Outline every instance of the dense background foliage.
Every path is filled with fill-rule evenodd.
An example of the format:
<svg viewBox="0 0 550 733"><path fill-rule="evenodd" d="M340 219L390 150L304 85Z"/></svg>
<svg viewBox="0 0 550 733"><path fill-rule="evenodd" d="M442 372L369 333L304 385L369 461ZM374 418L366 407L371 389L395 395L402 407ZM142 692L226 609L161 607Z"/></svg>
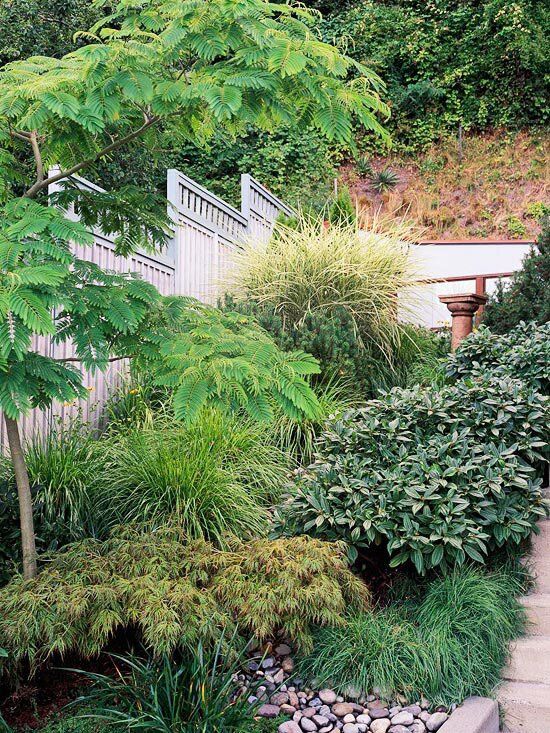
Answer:
<svg viewBox="0 0 550 733"><path fill-rule="evenodd" d="M386 83L394 114L391 124L398 144L411 149L424 145L448 129L457 130L460 123L466 128L516 127L543 125L548 114L548 92L544 76L549 41L550 13L547 4L540 0L459 0L433 0L427 3L416 0L401 0L385 3L368 0L355 3L348 9L342 9L340 4L331 8L323 27L324 36L345 43L351 54L374 65Z"/></svg>
<svg viewBox="0 0 550 733"><path fill-rule="evenodd" d="M513 274L509 283L499 282L495 293L491 295L485 310L483 321L494 333L504 334L523 321L527 322L532 321L542 324L547 323L550 319L550 219L547 215L542 224L542 231L536 243L523 261L521 269Z"/></svg>

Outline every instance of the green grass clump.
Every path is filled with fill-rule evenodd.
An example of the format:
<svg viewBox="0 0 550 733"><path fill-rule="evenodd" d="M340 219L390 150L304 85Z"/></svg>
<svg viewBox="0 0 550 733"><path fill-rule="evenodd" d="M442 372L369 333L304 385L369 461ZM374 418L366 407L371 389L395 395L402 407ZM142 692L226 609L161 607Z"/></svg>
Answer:
<svg viewBox="0 0 550 733"><path fill-rule="evenodd" d="M97 488L96 511L103 524L145 523L154 527L168 523L180 525L188 538L205 538L222 546L227 532L244 538L266 533L268 515L266 507L279 496L290 464L284 453L269 442L265 427L241 416L231 416L215 410L204 410L199 421L190 426L179 425L172 420L159 418L150 425L120 433L105 443L107 450L104 470Z"/></svg>
<svg viewBox="0 0 550 733"><path fill-rule="evenodd" d="M414 699L424 696L435 704L448 704L461 701L469 695L489 695L499 680L500 672L506 661L509 642L523 631L525 621L523 611L515 597L523 590L517 579L502 571L490 573L470 568L463 568L426 584L422 600L406 607L393 606L350 615L345 625L335 629L320 629L315 636L314 650L303 662L302 672L310 678L314 677L341 690L350 685L365 691L378 687L389 697L400 693Z"/></svg>
<svg viewBox="0 0 550 733"><path fill-rule="evenodd" d="M181 529L165 529L147 533L121 528L106 542L83 540L54 555L35 579L26 581L19 575L0 591L0 646L6 649L11 666L26 659L34 666L56 654L63 656L71 652L90 658L105 649L116 633L131 631L155 655L168 654L178 647L195 648L199 642L208 645L238 626L240 633L263 640L281 632L306 649L311 648L311 633L314 626L338 626L343 623L345 610L367 608L368 593L365 585L350 572L346 561L343 546L303 537L277 540L260 539L244 542L234 537L223 551L203 540L187 541Z"/></svg>
<svg viewBox="0 0 550 733"><path fill-rule="evenodd" d="M222 655L225 640L221 639L213 649L204 649L201 643L194 651L173 657L163 654L160 659L116 655L114 659L118 672L116 677L93 673L85 673L94 683L81 699L90 708L89 717L105 722L114 731L145 730L151 733L166 733L170 731L181 733L244 733L248 731L253 712L259 703L248 703L248 696L232 697L235 689L234 675L240 671L245 660L240 652L230 664Z"/></svg>

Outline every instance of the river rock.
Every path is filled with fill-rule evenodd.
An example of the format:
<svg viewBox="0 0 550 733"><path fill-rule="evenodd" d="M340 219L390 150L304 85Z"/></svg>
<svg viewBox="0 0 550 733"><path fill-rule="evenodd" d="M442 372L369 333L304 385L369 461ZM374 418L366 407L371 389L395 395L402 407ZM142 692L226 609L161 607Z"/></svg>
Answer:
<svg viewBox="0 0 550 733"><path fill-rule="evenodd" d="M257 713L259 716L269 718L274 718L279 715L280 709L278 705L268 704L264 704L258 709Z"/></svg>
<svg viewBox="0 0 550 733"><path fill-rule="evenodd" d="M414 717L412 713L407 711L402 711L395 714L391 720L392 726L401 725L406 726L411 725L414 721Z"/></svg>
<svg viewBox="0 0 550 733"><path fill-rule="evenodd" d="M343 733L359 733L359 731L358 726L354 723L345 723L342 729Z"/></svg>
<svg viewBox="0 0 550 733"><path fill-rule="evenodd" d="M300 725L303 731L307 733L312 733L317 731L317 726L313 720L305 717L300 720Z"/></svg>
<svg viewBox="0 0 550 733"><path fill-rule="evenodd" d="M426 727L428 731L433 732L437 731L449 717L447 713L441 712L437 712L429 716L426 722Z"/></svg>
<svg viewBox="0 0 550 733"><path fill-rule="evenodd" d="M386 733L391 725L391 721L387 718L380 719L376 719L372 721L370 725L370 729L372 733Z"/></svg>
<svg viewBox="0 0 550 733"><path fill-rule="evenodd" d="M280 724L278 728L278 733L302 733L300 726L296 722L292 721L286 721Z"/></svg>
<svg viewBox="0 0 550 733"><path fill-rule="evenodd" d="M337 695L333 690L326 688L319 691L318 696L324 704L331 705L335 703Z"/></svg>
<svg viewBox="0 0 550 733"><path fill-rule="evenodd" d="M332 711L335 715L341 718L353 712L353 705L350 703L342 702L338 702L333 705Z"/></svg>

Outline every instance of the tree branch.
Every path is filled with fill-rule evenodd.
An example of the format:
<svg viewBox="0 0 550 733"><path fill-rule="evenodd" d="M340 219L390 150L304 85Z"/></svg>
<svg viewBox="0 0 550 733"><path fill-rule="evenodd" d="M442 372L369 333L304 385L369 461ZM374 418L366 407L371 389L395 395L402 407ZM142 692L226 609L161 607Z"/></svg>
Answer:
<svg viewBox="0 0 550 733"><path fill-rule="evenodd" d="M155 116L149 119L136 130L122 138L120 138L101 150L96 155L77 164L66 170L44 179L40 182L37 181L34 185L29 188L24 195L29 198L33 198L42 190L51 184L75 174L86 167L138 137L150 127L158 122L160 118Z"/></svg>
<svg viewBox="0 0 550 733"><path fill-rule="evenodd" d="M63 363L68 362L75 362L82 363L83 359L76 357L66 357L68 358L56 359L52 360L54 361ZM109 364L110 363L133 358L133 355L127 355L123 356L112 357L107 360Z"/></svg>
<svg viewBox="0 0 550 733"><path fill-rule="evenodd" d="M30 138L29 138L36 164L37 179L35 185L40 185L44 180L44 170L42 158L40 150L36 131L34 131L30 134Z"/></svg>

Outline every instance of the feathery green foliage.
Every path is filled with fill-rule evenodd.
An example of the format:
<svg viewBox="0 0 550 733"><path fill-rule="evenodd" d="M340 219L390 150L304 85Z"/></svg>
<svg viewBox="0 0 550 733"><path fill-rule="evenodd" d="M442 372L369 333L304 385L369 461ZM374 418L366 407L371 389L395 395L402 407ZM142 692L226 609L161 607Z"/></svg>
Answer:
<svg viewBox="0 0 550 733"><path fill-rule="evenodd" d="M227 415L211 409L202 411L199 419L190 426L182 426L166 418L158 418L145 427L131 429L101 442L104 465L94 487L93 511L97 525L106 528L114 524L145 523L155 526L172 523L181 526L188 538L204 538L218 545L224 545L224 535L229 533L243 538L266 533L268 524L267 506L280 495L289 466L287 458L281 451L269 442L265 427L240 416Z"/></svg>
<svg viewBox="0 0 550 733"><path fill-rule="evenodd" d="M490 573L471 568L462 568L442 578L432 580L421 589L422 598L408 609L392 606L349 616L345 624L337 628L320 629L315 635L314 650L303 662L302 672L323 682L328 681L341 691L349 685L367 692L378 686L390 698L398 694L414 699L425 696L434 704L450 705L471 695L490 695L500 680L500 672L506 661L509 642L522 632L525 622L525 614L516 598L522 591L521 585L510 575L502 571Z"/></svg>
<svg viewBox="0 0 550 733"><path fill-rule="evenodd" d="M243 654L239 655L230 663L223 659L223 638L212 650L206 649L199 643L197 649L175 658L164 655L158 660L128 656L112 656L119 674L115 677L94 673L84 673L94 684L77 702L85 702L88 717L106 724L115 731L147 730L151 733L244 733L250 729L253 714L259 703L250 703L246 696L235 696L235 676L246 662ZM252 686L250 694L256 689Z"/></svg>
<svg viewBox="0 0 550 733"><path fill-rule="evenodd" d="M316 359L301 351L283 353L269 336L253 320L236 313L223 312L189 298L166 298L166 309L152 316L151 328L141 331L141 339L150 339L151 343L143 346L136 355L135 364L139 371L149 373L156 384L174 389L173 403L176 417L190 424L208 402L224 410L235 408L242 410L258 421L269 421L273 418L272 400L291 416L298 419L302 417L316 418L319 414L318 402L307 381L308 376L320 372Z"/></svg>
<svg viewBox="0 0 550 733"><path fill-rule="evenodd" d="M105 543L89 539L76 543L53 557L37 578L27 581L18 575L0 591L0 644L10 652L10 664L27 659L35 666L54 655L76 652L85 657L96 655L107 646L116 630L135 629L147 648L157 655L172 652L176 647L195 648L200 641L207 646L238 626L240 633L265 639L280 631L305 648L310 647L312 625L340 625L346 609L367 607L368 589L349 571L342 547L305 537L277 540L258 539L247 542L232 538L226 550L218 550L204 540L187 541L180 530L164 528L155 532L145 533L129 529L115 531Z"/></svg>
<svg viewBox="0 0 550 733"><path fill-rule="evenodd" d="M153 247L163 240L164 225L132 189L114 195L73 185L74 176L138 139L149 149L164 134L175 144L183 139L201 144L221 130L233 135L252 127L272 129L285 125L316 129L330 140L351 142L353 118L380 135L386 135L375 115L389 111L377 96L382 84L376 75L321 40L313 32L316 16L301 6L283 5L257 0L210 0L206 2L149 0L137 6L132 0L97 0L96 7L107 15L78 37L90 42L61 58L36 56L0 68L0 409L4 412L21 502L23 565L29 578L36 574L36 552L29 483L16 420L31 408L47 408L55 399L70 400L83 395L82 373L71 364L35 352L34 336L44 336L56 342L74 341L77 359L85 368L106 369L109 359L133 356L139 342L143 358L165 357L164 379L176 385L175 412L190 422L211 397L227 405L238 404L256 417L270 418L263 387L287 410L298 416L317 412L316 401L303 377L316 367L305 355L281 356L270 340L248 331L240 334L238 324L224 316L209 321L216 336L208 335L195 320L195 338L181 336L165 344L143 322L160 298L154 288L133 276L114 275L75 257L71 246L91 244L92 236L86 228L95 223L116 234L116 251L128 254L148 235ZM56 207L45 205L45 195L54 183L62 185L55 197L63 206L73 202L82 221L76 222ZM201 350L206 369L201 369L198 358L186 358L185 349ZM358 75L348 83L351 69Z"/></svg>

